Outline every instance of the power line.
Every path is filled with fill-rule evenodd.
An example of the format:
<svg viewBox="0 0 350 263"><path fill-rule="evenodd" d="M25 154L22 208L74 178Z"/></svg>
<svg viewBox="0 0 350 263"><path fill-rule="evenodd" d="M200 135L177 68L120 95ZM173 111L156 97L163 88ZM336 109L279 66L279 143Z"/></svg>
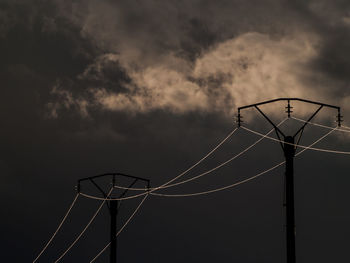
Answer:
<svg viewBox="0 0 350 263"><path fill-rule="evenodd" d="M328 136L336 130L337 130L337 128L333 128L333 129L324 135L322 136L314 142L308 146L304 148L304 149L299 152L295 154L295 156L299 156L301 154L305 151L313 148L311 148L311 147L316 144L320 141L327 137Z"/></svg>
<svg viewBox="0 0 350 263"><path fill-rule="evenodd" d="M318 148L311 147L307 149L316 151L332 153L339 154L343 154L350 155L350 152L344 151L330 150ZM307 146L303 146L303 145L286 142L283 141L269 136L265 136L265 137L271 140L284 143L290 145L297 147L303 148L307 148ZM260 132L255 131L243 126L240 126L244 129L252 133L260 136L264 136L263 134L259 133ZM339 128L336 128L333 130L337 130Z"/></svg>
<svg viewBox="0 0 350 263"><path fill-rule="evenodd" d="M203 157L197 162L181 173L173 179L172 178L173 181L181 177L190 171L201 163L211 155L223 144L239 129L237 128L236 128L228 134L223 140L210 151ZM123 189L126 190L130 190L143 191L146 189L140 188L131 188L115 185L115 188ZM161 188L166 188L171 187L175 185L181 184L181 182L179 183L169 185L165 185L164 187ZM154 187L156 188L150 188L147 190L160 189L159 187L158 187ZM170 181L166 183L168 184L172 181Z"/></svg>
<svg viewBox="0 0 350 263"><path fill-rule="evenodd" d="M234 160L253 147L257 144L262 140L268 135L275 130L273 129L272 129L262 137L246 148L234 156L223 163L209 170L198 175L180 182L164 186L165 187L158 187L150 188L150 190L154 190L153 191L167 188L175 186L189 182L199 178L212 172L220 168L230 162ZM146 189L138 188L130 188L127 190L144 190ZM283 120L276 126L279 126L284 123L287 119L287 118ZM119 188L125 189L124 187L116 186L114 187Z"/></svg>
<svg viewBox="0 0 350 263"><path fill-rule="evenodd" d="M263 139L274 130L272 129L261 138L248 147L246 149L234 156L224 162L213 168L194 177L181 182L170 185L166 185L167 183L163 184L163 186L156 187L154 188L150 188L151 190L146 192L126 197L118 198L110 198L106 200L126 200L136 198L148 194L146 193L151 193L155 191L163 189L169 187L173 185L178 185L196 179L212 172L226 165L230 162L232 161L254 146ZM88 198L98 200L104 200L106 199L94 196L81 192L80 193L81 195ZM280 126L286 119L279 124ZM145 191L148 189L141 189ZM168 182L175 180L173 179ZM138 188L136 189L140 189L142 188ZM132 189L134 188L129 188Z"/></svg>
<svg viewBox="0 0 350 263"><path fill-rule="evenodd" d="M256 178L277 168L285 163L285 161L279 163L272 167L268 169L253 176L243 180L230 185L215 189L201 192L186 194L169 194L149 193L152 195L166 197L188 197L195 196L204 195L228 189L236 186L250 181ZM337 128L334 128L334 129L330 131L326 134L324 135L308 146L305 147L305 148L295 155L296 156L300 155L300 154L309 149L314 145L328 136Z"/></svg>
<svg viewBox="0 0 350 263"><path fill-rule="evenodd" d="M149 192L146 192L130 196L119 198L104 198L98 197L81 192L80 191L80 195L81 195L87 198L96 200L105 201L103 200L110 201L119 201L133 199L142 196L146 195ZM146 188L145 191L147 190Z"/></svg>
<svg viewBox="0 0 350 263"><path fill-rule="evenodd" d="M59 262L69 251L78 241L88 228L91 224L103 206L107 199L105 198L97 210L92 217L88 223L84 228L82 231L68 248L61 254L59 258L58 257L54 263L55 263ZM111 188L107 195L107 198L112 193L113 189L114 188Z"/></svg>
<svg viewBox="0 0 350 263"><path fill-rule="evenodd" d="M228 189L233 187L244 183L252 180L262 175L275 169L285 163L284 161L280 163L258 174L254 176L250 177L246 179L230 185L215 189L201 192L196 193L184 194L165 194L153 193L149 193L152 195L166 197L186 197L202 195L208 194L212 193L217 192Z"/></svg>
<svg viewBox="0 0 350 263"><path fill-rule="evenodd" d="M262 172L262 173L237 183L217 189L212 190L188 195L191 196L209 193L220 191L243 183L254 179L266 173L267 172L273 170L284 163L277 164L273 169ZM313 148L312 145L306 146L301 145L288 143L284 143L300 147L304 149L308 149L317 151L344 154L350 154L350 152L346 152L329 150L317 148ZM228 160L213 168L197 176L192 179L185 180L186 182L198 178L214 171L220 168L236 158L237 155ZM242 126L242 128L248 131L256 134L262 137L261 139L266 138L276 141L280 142L284 142L274 138L267 135L272 131L270 131L265 135ZM152 190L148 192L153 195L164 196L183 196L181 195L170 195L155 193L152 192L162 189L162 185L161 187L152 188ZM117 200L122 200L135 198L146 194L147 192L127 197L120 199L114 199ZM101 198L81 193L84 196L90 198L100 200L104 200ZM254 146L259 140L253 144L243 151L244 152L250 147ZM332 132L339 128L333 128ZM113 198L109 200L114 200ZM304 151L298 152L300 153ZM281 121L284 122L285 120ZM237 154L240 155L242 154Z"/></svg>
<svg viewBox="0 0 350 263"><path fill-rule="evenodd" d="M335 127L328 126L313 122L308 122L305 120L299 118L293 117L291 117L291 118L301 122L307 123L312 125L320 127L329 129L333 129ZM342 128L337 128L337 131L350 133L350 130L340 129ZM345 125L344 127L346 128Z"/></svg>
<svg viewBox="0 0 350 263"><path fill-rule="evenodd" d="M79 194L78 192L75 197L69 208L63 218L55 231L49 240L43 248L38 255L33 261L33 263L37 262L37 261L40 257L45 251L49 245L53 240L56 235L64 223L66 219L70 213L71 210L75 204L78 198Z"/></svg>
<svg viewBox="0 0 350 263"><path fill-rule="evenodd" d="M163 196L167 196L165 195L160 194L156 193L153 193L154 191L162 189L161 187L156 187L151 190L151 191L134 195L132 196L116 199L107 199L110 200L122 200L135 198L146 194L149 193L153 195ZM350 154L350 152L343 152L339 151L327 150L318 148L314 148L312 147L313 143L311 146L306 146L295 144L291 144L291 145L300 147L304 149L308 149L318 151L324 152L339 153L346 154ZM232 158L211 169L199 175L198 177L207 174L216 170L220 168L230 162L234 158ZM280 142L282 141L271 137L270 137L266 134L264 135L258 132L256 132L247 128L242 126L242 128L246 130L256 134L260 136L262 136L262 138L267 138L276 141ZM224 190L231 187L236 186L236 184L232 184L234 185L227 186L219 189L211 190L208 193ZM84 196L92 199L103 200L105 199L94 196L81 193ZM266 172L262 172L262 173L242 181L242 183L246 182L246 180L249 181L265 173ZM283 164L281 163L274 168L276 168L281 165ZM334 128L331 132L332 132L338 129ZM239 181L237 184L241 184ZM207 192L203 192L204 195ZM287 143L285 144L289 144L291 143ZM192 194L189 195L192 196Z"/></svg>
<svg viewBox="0 0 350 263"><path fill-rule="evenodd" d="M144 201L145 201L148 196L148 194L144 196L144 197L134 211L124 224L120 229L117 234L116 236L118 236L128 224L137 212L142 205ZM95 261L110 245L111 243L109 242L93 259L89 262L91 263Z"/></svg>
<svg viewBox="0 0 350 263"><path fill-rule="evenodd" d="M272 129L258 140L242 151L236 155L222 163L215 167L211 169L192 178L185 180L181 182L169 185L164 184L162 184L166 186L164 187L161 186L153 188L149 188L152 190L148 191L151 195L154 191L163 189L168 187L177 185L185 183L193 180L203 176L212 172L224 166L238 157L247 151L258 143L274 130L275 129ZM110 200L125 200L134 198L147 194L146 192L127 197L115 199L107 199ZM88 198L99 200L105 200L102 198L86 194L81 192L81 196L82 195ZM287 118L283 120L276 126L279 126L287 120ZM131 189L135 189L136 188L129 188ZM141 189L140 187L136 189ZM153 194L156 195L160 195L158 194ZM145 191L145 189L142 189L143 190ZM171 181L175 179L170 180Z"/></svg>

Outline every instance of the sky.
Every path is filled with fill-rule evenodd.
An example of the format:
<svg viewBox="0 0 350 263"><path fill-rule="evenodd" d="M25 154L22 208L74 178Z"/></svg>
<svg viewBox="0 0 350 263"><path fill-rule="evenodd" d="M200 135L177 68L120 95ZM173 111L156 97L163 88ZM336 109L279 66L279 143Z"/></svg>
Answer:
<svg viewBox="0 0 350 263"><path fill-rule="evenodd" d="M116 0L0 0L0 78L1 82L0 111L2 123L0 131L1 207L1 232L2 262L32 262L56 228L76 194L75 187L78 179L110 172L119 172L150 179L153 187L168 181L198 161L234 129L237 107L281 97L296 97L341 106L344 124L350 126L350 2L343 0L292 1L282 0L218 1ZM284 168L281 167L254 180L228 190L203 196L181 198L149 197L118 238L118 262L286 262L285 235L283 202ZM350 212L348 208L349 162L347 155L309 151L295 159L296 246L297 262L349 262L348 245ZM160 191L169 194L193 193L217 188L243 180L275 165L284 159L280 144L265 140L233 162L211 174L187 184ZM79 196L75 207L59 233L38 262L54 262L80 232L99 206L99 202ZM109 211L104 207L92 225L61 262L89 262L109 241ZM190 178L219 164L246 148L259 138L239 128L236 133L214 154L183 178ZM350 151L349 133L335 132L316 147ZM243 125L263 133L272 128L255 110L246 110ZM277 123L286 117L285 103L275 103L261 108ZM119 228L141 200L122 201L118 217ZM326 133L326 129L308 126L300 143L307 145ZM316 109L313 105L293 102L293 116L306 119ZM314 121L335 127L335 111L324 109ZM301 126L300 122L289 118L281 127L289 133ZM96 262L108 262L107 250ZM87 185L85 190L97 195L93 188ZM107 188L110 181L101 181Z"/></svg>

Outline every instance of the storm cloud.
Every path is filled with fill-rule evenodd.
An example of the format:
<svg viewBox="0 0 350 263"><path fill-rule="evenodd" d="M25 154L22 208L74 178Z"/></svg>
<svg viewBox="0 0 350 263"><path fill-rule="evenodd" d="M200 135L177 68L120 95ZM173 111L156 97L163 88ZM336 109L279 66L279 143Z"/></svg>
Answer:
<svg viewBox="0 0 350 263"><path fill-rule="evenodd" d="M287 1L251 1L245 4L241 1L224 1L214 5L209 1L188 1L182 2L160 1L142 2L85 1L76 3L69 8L61 3L62 14L81 28L80 35L87 37L104 52L96 57L93 63L87 65L84 71L71 80L77 86L85 86L85 91L73 95L74 102L84 117L92 110L123 111L131 113L147 113L154 110L164 110L179 114L196 111L224 113L228 116L233 114L237 106L277 97L300 97L318 100L328 99L347 108L348 94L343 95L341 101L335 99L347 89L346 73L336 69L334 63L346 70L346 60L338 57L339 48L330 50L332 45L346 42L345 30L349 30L348 15L345 11L326 2L315 2L291 4ZM63 95L61 104L49 105L53 117L57 116L59 108L68 106ZM55 84L53 91L70 89L63 85L58 88ZM335 58L328 65L323 56ZM327 33L336 27L332 32L334 39L330 39ZM83 15L75 10L88 10ZM345 76L335 76L334 71Z"/></svg>

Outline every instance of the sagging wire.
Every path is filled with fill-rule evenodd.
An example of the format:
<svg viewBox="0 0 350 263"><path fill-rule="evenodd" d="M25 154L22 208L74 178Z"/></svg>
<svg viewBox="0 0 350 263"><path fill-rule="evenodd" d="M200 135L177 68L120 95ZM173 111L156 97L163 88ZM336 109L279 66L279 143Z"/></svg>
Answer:
<svg viewBox="0 0 350 263"><path fill-rule="evenodd" d="M316 126L329 129L333 129L335 127L328 126L313 122L308 122L305 120L299 118L293 117L291 117L292 119L302 122L310 124ZM341 128L337 128L336 130L342 132L350 133L350 130L342 129ZM342 127L347 128L346 126L342 125Z"/></svg>
<svg viewBox="0 0 350 263"><path fill-rule="evenodd" d="M97 215L100 211L104 204L108 199L108 197L112 192L114 188L111 188L107 195L107 198L104 198L103 201L88 223L87 224L82 231L71 244L54 262L55 263L59 262L69 251L78 241L88 228L94 220Z"/></svg>
<svg viewBox="0 0 350 263"><path fill-rule="evenodd" d="M324 149L320 148L308 147L303 145L291 143L285 142L281 140L269 136L265 136L265 139L266 138L277 142L281 142L285 144L291 145L297 147L303 148L307 148L314 151L317 151L330 153L341 154L350 155L350 152L346 151L341 151ZM243 126L240 126L244 129L252 133L260 136L264 136L264 135L259 132L255 131ZM333 131L339 129L335 127Z"/></svg>
<svg viewBox="0 0 350 263"><path fill-rule="evenodd" d="M257 178L258 177L279 167L280 166L286 162L284 161L264 171L246 179L230 185L219 188L201 192L186 194L167 194L153 193L149 193L152 195L164 197L186 197L203 195L212 193L217 192L228 189L233 187L250 181Z"/></svg>
<svg viewBox="0 0 350 263"><path fill-rule="evenodd" d="M277 168L285 163L285 161L279 163L272 167L268 169L253 176L243 180L230 185L215 189L201 192L185 194L167 194L153 193L149 193L152 195L164 197L189 197L203 195L210 194L216 192L217 192L231 188L250 181L259 177ZM305 151L312 148L313 144L314 145L328 136L337 129L335 127L334 129L330 131L326 134L321 137L308 146L307 146L302 150L295 155L295 156L299 156L301 154Z"/></svg>
<svg viewBox="0 0 350 263"><path fill-rule="evenodd" d="M43 248L38 255L33 261L33 263L37 262L37 261L45 251L50 244L53 240L56 235L61 228L71 211L77 200L79 196L79 193L77 193L74 199L66 213L55 231L51 237Z"/></svg>
<svg viewBox="0 0 350 263"><path fill-rule="evenodd" d="M230 162L234 160L249 150L265 138L265 136L269 135L270 133L274 131L274 129L272 129L262 137L246 148L237 154L226 161L215 167L209 170L198 175L182 181L164 186L165 187L160 187L150 188L150 190L159 190L179 185L192 181L208 174L220 168ZM118 188L132 190L144 190L146 189L138 188L128 188L117 186L114 187ZM283 120L277 125L277 127L284 123L287 119L287 118Z"/></svg>
<svg viewBox="0 0 350 263"><path fill-rule="evenodd" d="M197 176L192 179L188 179L184 181L189 181L193 180L210 173L226 165L254 146L263 139L275 129L271 129L269 132L264 135L264 136L248 147L240 153L232 157L224 162L213 168ZM146 192L146 189L138 188L136 189L141 189L145 191L144 193L142 193L126 197L113 199L107 199L110 200L126 200L136 198L144 195L148 193L153 193L153 192L167 187L169 183L177 179L181 175L181 176L185 173L183 173L172 179L166 183L160 186L154 188L150 188L150 190ZM104 198L102 198L83 193L81 192L80 194L85 197L92 199L99 200L104 200ZM278 126L282 124L283 122L287 120L287 118L286 118L278 124ZM176 183L179 184L181 183ZM132 189L134 188L129 188Z"/></svg>
<svg viewBox="0 0 350 263"><path fill-rule="evenodd" d="M184 171L178 175L173 179L167 182L163 187L159 186L159 187L150 188L147 190L157 190L161 188L166 188L181 184L183 183L181 182L173 184L169 184L173 181L181 177L186 174L197 166L201 163L211 155L224 143L239 129L237 128L236 128L228 134L222 141L211 150L203 157L197 162ZM143 188L131 188L115 185L115 188L127 190L142 191L146 190Z"/></svg>

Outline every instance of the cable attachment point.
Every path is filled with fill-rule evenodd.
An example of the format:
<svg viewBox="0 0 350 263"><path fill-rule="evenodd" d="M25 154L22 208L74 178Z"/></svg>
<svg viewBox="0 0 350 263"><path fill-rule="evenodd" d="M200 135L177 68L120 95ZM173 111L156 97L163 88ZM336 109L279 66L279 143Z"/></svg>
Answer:
<svg viewBox="0 0 350 263"><path fill-rule="evenodd" d="M81 187L79 182L75 187L75 190L78 192L76 193L80 193L80 189Z"/></svg>
<svg viewBox="0 0 350 263"><path fill-rule="evenodd" d="M238 111L238 114L237 114L235 122L239 125L237 126L240 127L243 122L242 119L243 118L240 113L240 111Z"/></svg>
<svg viewBox="0 0 350 263"><path fill-rule="evenodd" d="M287 115L288 113L288 118L290 118L290 116L293 111L292 112L293 107L290 106L290 102L288 99L288 103L286 107L285 107Z"/></svg>

